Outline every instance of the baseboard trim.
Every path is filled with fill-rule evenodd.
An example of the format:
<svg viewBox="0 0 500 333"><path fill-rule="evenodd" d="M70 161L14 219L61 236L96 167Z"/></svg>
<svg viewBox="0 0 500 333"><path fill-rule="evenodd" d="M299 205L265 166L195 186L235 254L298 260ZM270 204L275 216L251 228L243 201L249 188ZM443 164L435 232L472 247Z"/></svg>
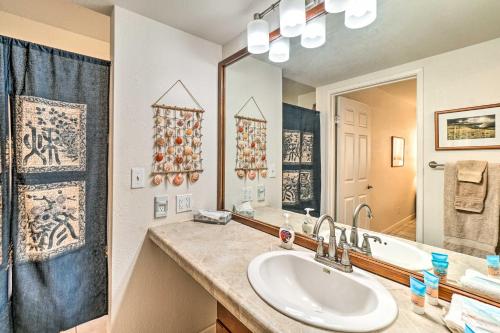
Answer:
<svg viewBox="0 0 500 333"><path fill-rule="evenodd" d="M416 214L414 213L404 218L397 222L385 229L380 232L382 233L389 233L411 220L416 219Z"/></svg>

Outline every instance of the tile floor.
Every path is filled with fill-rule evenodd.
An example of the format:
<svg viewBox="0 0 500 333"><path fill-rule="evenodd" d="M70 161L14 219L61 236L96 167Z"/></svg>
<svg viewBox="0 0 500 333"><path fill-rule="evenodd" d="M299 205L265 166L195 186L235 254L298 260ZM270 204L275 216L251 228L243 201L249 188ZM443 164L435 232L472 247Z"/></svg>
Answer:
<svg viewBox="0 0 500 333"><path fill-rule="evenodd" d="M107 316L104 316L99 318L83 324L79 325L78 326L65 331L60 333L107 333Z"/></svg>

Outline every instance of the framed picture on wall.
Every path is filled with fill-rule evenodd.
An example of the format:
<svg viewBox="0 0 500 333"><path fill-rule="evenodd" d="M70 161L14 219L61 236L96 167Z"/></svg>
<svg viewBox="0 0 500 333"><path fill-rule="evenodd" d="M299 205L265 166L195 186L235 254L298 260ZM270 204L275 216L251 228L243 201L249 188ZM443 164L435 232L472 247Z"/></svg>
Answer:
<svg viewBox="0 0 500 333"><path fill-rule="evenodd" d="M392 158L391 163L391 167L403 167L404 165L405 142L405 139L401 137L392 136L391 139L391 156Z"/></svg>
<svg viewBox="0 0 500 333"><path fill-rule="evenodd" d="M434 118L435 124L435 150L461 150L484 149L500 149L500 103L451 110L437 111Z"/></svg>

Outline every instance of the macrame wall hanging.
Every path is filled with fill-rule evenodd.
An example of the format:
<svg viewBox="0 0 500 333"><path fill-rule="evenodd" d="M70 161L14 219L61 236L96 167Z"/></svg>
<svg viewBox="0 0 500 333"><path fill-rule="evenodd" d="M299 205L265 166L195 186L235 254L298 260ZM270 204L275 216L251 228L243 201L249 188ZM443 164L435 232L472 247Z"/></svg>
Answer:
<svg viewBox="0 0 500 333"><path fill-rule="evenodd" d="M181 80L177 80L152 106L154 112L155 134L155 150L153 166L153 184L158 185L162 183L164 179L176 186L182 185L186 177L189 183L194 183L199 179L200 175L203 171L202 162L202 134L201 134L203 114L205 111ZM198 108L191 108L161 104L158 103L178 84L184 89Z"/></svg>
<svg viewBox="0 0 500 333"><path fill-rule="evenodd" d="M266 126L267 122L262 111L253 96L247 100L235 115L236 127L236 157L235 170L239 178L247 178L253 181L259 174L263 177L267 177L266 135ZM250 102L255 105L260 114L261 118L256 118L245 116L245 111Z"/></svg>

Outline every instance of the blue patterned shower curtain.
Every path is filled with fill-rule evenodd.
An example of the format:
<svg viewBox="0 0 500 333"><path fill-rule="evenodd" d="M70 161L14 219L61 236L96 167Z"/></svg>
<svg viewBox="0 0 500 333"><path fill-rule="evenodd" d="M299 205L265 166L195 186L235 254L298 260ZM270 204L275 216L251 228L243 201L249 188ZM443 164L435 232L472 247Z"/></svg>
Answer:
<svg viewBox="0 0 500 333"><path fill-rule="evenodd" d="M10 102L10 122L12 146L12 189L10 222L13 259L12 272L12 324L14 332L59 332L106 314L108 298L107 289L107 179L109 92L109 62L4 37L0 37L8 58L8 71L6 89Z"/></svg>
<svg viewBox="0 0 500 333"><path fill-rule="evenodd" d="M0 332L11 332L11 306L9 301L8 288L9 249L10 237L10 214L11 210L10 199L10 177L8 151L10 134L8 108L7 81L9 58L9 49L4 40L0 38L0 154L0 236Z"/></svg>
<svg viewBox="0 0 500 333"><path fill-rule="evenodd" d="M321 165L320 142L320 112L289 104L283 103L282 174L282 208L286 210L303 213L305 208L312 208L315 210L310 214L317 217L320 213L321 193Z"/></svg>

